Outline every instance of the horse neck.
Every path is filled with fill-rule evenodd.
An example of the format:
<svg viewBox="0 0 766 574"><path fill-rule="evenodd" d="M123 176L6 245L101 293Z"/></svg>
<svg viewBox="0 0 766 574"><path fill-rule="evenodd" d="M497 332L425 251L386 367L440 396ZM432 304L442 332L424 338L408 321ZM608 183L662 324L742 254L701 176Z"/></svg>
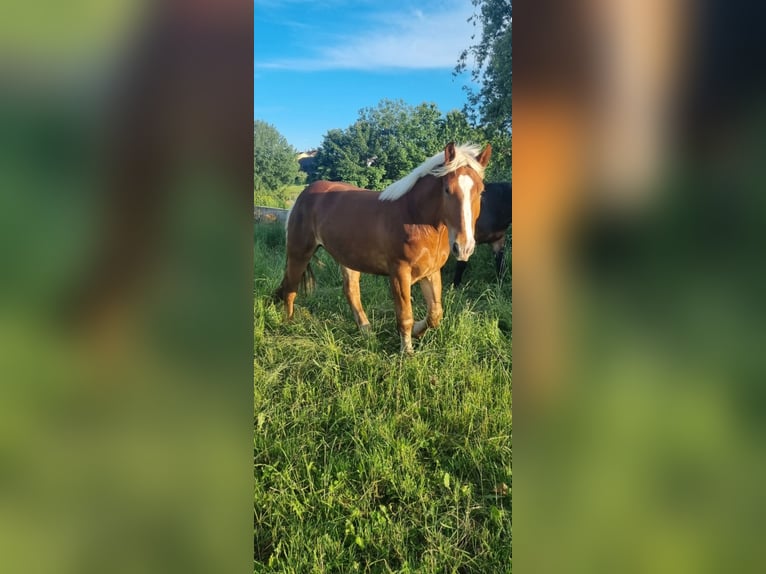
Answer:
<svg viewBox="0 0 766 574"><path fill-rule="evenodd" d="M500 184L494 183L487 186L485 193L482 199L482 209L485 209L492 214L495 224L499 226L506 226L511 223L512 217L512 189L510 184ZM484 217L490 217L489 212Z"/></svg>
<svg viewBox="0 0 766 574"><path fill-rule="evenodd" d="M404 196L406 201L407 209L412 221L418 224L427 225L437 228L444 225L442 207L443 209L441 194L439 193L441 186L441 179L431 175L427 175L420 178L409 192Z"/></svg>
<svg viewBox="0 0 766 574"><path fill-rule="evenodd" d="M512 220L512 190L510 186L508 186L502 190L502 204L501 202L502 209L502 213L503 219L505 224L510 224Z"/></svg>

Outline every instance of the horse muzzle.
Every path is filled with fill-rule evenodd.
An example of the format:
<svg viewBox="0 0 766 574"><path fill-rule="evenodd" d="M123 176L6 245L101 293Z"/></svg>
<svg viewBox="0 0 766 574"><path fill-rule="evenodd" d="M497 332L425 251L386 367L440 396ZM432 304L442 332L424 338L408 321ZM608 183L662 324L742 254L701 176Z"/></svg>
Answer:
<svg viewBox="0 0 766 574"><path fill-rule="evenodd" d="M458 261L466 261L472 254L475 248L475 241L471 241L461 245L456 240L452 244L451 249L454 256L456 257Z"/></svg>

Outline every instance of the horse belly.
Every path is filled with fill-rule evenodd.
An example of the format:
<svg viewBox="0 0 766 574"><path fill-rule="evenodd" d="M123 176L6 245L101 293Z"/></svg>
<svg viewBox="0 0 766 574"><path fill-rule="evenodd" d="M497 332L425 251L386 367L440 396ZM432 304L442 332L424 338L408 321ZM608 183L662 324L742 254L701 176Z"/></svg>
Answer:
<svg viewBox="0 0 766 574"><path fill-rule="evenodd" d="M332 244L322 244L326 251L340 264L351 269L362 273L378 275L388 275L388 261L383 257L370 253L361 254L357 253L350 253L343 249L337 249L337 245Z"/></svg>
<svg viewBox="0 0 766 574"><path fill-rule="evenodd" d="M365 228L342 232L336 228L325 228L318 230L321 245L338 263L353 270L369 274L388 275L390 254L386 248L386 242L375 232L374 228Z"/></svg>

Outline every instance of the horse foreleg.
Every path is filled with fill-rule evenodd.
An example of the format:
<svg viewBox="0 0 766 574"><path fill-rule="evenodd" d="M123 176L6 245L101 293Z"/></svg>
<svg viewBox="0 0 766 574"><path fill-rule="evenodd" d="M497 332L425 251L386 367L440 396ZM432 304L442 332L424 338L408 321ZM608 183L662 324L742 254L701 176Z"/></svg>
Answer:
<svg viewBox="0 0 766 574"><path fill-rule="evenodd" d="M495 256L495 263L496 271L498 278L502 277L505 270L505 260L504 255L505 239L504 237L492 243L492 249Z"/></svg>
<svg viewBox="0 0 766 574"><path fill-rule="evenodd" d="M427 328L436 328L442 319L443 313L441 302L441 292L442 288L441 275L440 270L425 278L419 283L427 306L427 317L415 323L413 329L413 336L417 338L423 335Z"/></svg>
<svg viewBox="0 0 766 574"><path fill-rule="evenodd" d="M370 325L361 303L360 288L360 272L341 266L343 277L343 287L344 293L353 312L355 321L360 330L364 333L369 333L370 329Z"/></svg>
<svg viewBox="0 0 766 574"><path fill-rule="evenodd" d="M457 261L456 264L453 282L453 287L457 288L462 281L462 277L465 270L467 266L468 261Z"/></svg>
<svg viewBox="0 0 766 574"><path fill-rule="evenodd" d="M411 303L411 272L409 268L403 268L398 270L390 276L390 283L401 341L401 352L407 354L413 354L412 339L413 317Z"/></svg>

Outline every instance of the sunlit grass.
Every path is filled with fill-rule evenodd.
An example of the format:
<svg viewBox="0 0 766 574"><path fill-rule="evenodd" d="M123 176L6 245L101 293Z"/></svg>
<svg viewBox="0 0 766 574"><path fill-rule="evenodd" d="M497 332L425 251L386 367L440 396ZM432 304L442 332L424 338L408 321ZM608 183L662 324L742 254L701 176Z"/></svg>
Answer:
<svg viewBox="0 0 766 574"><path fill-rule="evenodd" d="M441 326L416 343L414 357L402 358L387 278L362 276L362 296L374 334L365 338L357 330L342 292L338 266L323 252L313 260L318 290L296 300L296 320L287 324L268 297L280 281L285 262L282 226L266 224L255 227L254 390L254 475L254 555L256 572L511 572L511 297L510 274L500 287L495 279L490 250L482 246L471 261L464 290L444 289L445 318ZM424 307L417 287L413 289L416 316L423 316ZM451 263L444 271L445 285L451 278Z"/></svg>

